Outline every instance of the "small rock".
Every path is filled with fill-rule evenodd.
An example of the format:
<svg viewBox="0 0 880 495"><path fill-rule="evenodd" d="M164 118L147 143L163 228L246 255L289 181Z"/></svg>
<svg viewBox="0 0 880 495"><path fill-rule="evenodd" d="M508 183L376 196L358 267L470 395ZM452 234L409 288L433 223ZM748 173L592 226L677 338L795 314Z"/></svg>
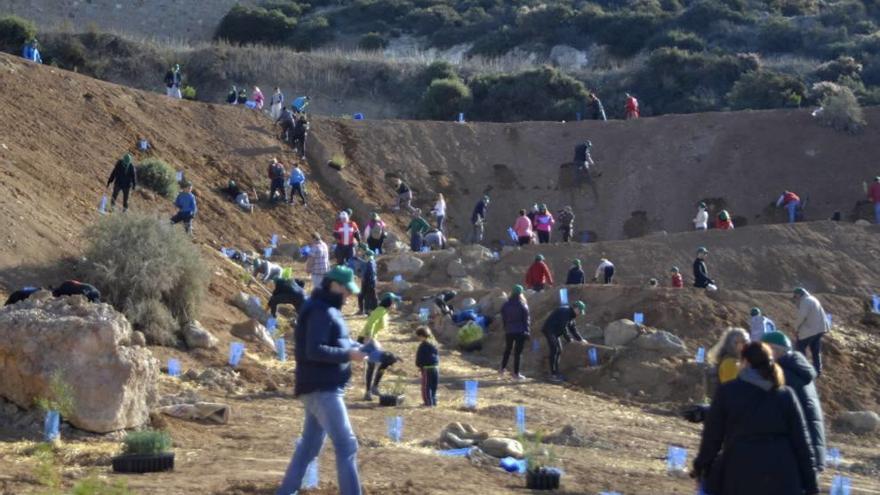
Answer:
<svg viewBox="0 0 880 495"><path fill-rule="evenodd" d="M660 330L652 333L639 336L629 344L635 347L646 350L655 351L670 356L687 354L687 349L684 343L676 336L666 331Z"/></svg>
<svg viewBox="0 0 880 495"><path fill-rule="evenodd" d="M604 339L605 345L614 347L626 345L638 337L640 333L639 325L628 319L621 319L608 324L605 329L604 334Z"/></svg>
<svg viewBox="0 0 880 495"><path fill-rule="evenodd" d="M421 270L424 265L424 261L410 254L401 254L385 260L386 266L389 272L394 274L411 275L417 274Z"/></svg>
<svg viewBox="0 0 880 495"><path fill-rule="evenodd" d="M211 349L216 348L218 341L212 334L202 327L198 321L193 320L185 325L183 331L184 340L189 348L192 349L198 348Z"/></svg>
<svg viewBox="0 0 880 495"><path fill-rule="evenodd" d="M860 226L870 226L871 224L870 222L864 219L859 219L855 221L855 225Z"/></svg>
<svg viewBox="0 0 880 495"><path fill-rule="evenodd" d="M131 345L134 346L142 347L146 346L146 341L145 336L142 332L138 331L133 331L131 338Z"/></svg>
<svg viewBox="0 0 880 495"><path fill-rule="evenodd" d="M869 433L880 429L880 415L872 411L847 411L839 415L837 421L838 425L843 428L851 431L855 433Z"/></svg>
<svg viewBox="0 0 880 495"><path fill-rule="evenodd" d="M469 277L465 277L460 279L456 281L456 288L461 292L471 292L475 290L475 286L473 282Z"/></svg>
<svg viewBox="0 0 880 495"><path fill-rule="evenodd" d="M493 437L482 441L478 446L487 454L496 458L513 457L519 459L523 458L523 446L519 441L511 439L498 437Z"/></svg>
<svg viewBox="0 0 880 495"><path fill-rule="evenodd" d="M247 341L256 342L262 345L272 352L276 352L275 344L271 336L265 327L259 322L253 319L234 325L231 330L232 335Z"/></svg>

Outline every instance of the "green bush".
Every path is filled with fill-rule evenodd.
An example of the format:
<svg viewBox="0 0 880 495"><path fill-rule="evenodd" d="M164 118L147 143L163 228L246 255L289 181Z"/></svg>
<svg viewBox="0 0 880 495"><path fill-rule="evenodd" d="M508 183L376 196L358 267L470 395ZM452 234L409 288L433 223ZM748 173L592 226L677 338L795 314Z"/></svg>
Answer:
<svg viewBox="0 0 880 495"><path fill-rule="evenodd" d="M653 50L665 47L674 48L694 52L706 51L706 42L697 34L690 32L678 30L671 30L662 33L652 38L648 43L648 49Z"/></svg>
<svg viewBox="0 0 880 495"><path fill-rule="evenodd" d="M606 45L610 53L623 57L632 56L642 49L652 37L654 37L669 20L669 16L662 12L645 12L624 10L607 13L582 13L579 25L581 31L601 44Z"/></svg>
<svg viewBox="0 0 880 495"><path fill-rule="evenodd" d="M76 406L75 400L73 395L74 391L70 384L65 379L62 370L57 370L51 374L48 391L44 397L39 398L35 401L35 405L40 409L44 411L57 411L63 418L68 418L74 413Z"/></svg>
<svg viewBox="0 0 880 495"><path fill-rule="evenodd" d="M327 18L322 16L318 16L309 19L303 22L295 29L293 34L288 40L288 44L299 50L310 50L321 46L333 40L334 36L333 31Z"/></svg>
<svg viewBox="0 0 880 495"><path fill-rule="evenodd" d="M259 6L269 11L275 10L279 11L284 15L290 18L298 18L311 9L310 4L301 4L291 0L267 0Z"/></svg>
<svg viewBox="0 0 880 495"><path fill-rule="evenodd" d="M160 300L151 298L132 303L125 313L128 319L135 327L139 331L143 333L148 343L156 345L174 347L178 342L177 333L179 324L170 311Z"/></svg>
<svg viewBox="0 0 880 495"><path fill-rule="evenodd" d="M790 20L783 18L771 18L765 22L759 27L758 38L758 47L762 52L773 53L783 53L800 51L804 44L804 39L802 31L797 25Z"/></svg>
<svg viewBox="0 0 880 495"><path fill-rule="evenodd" d="M491 74L477 76L470 81L473 103L470 115L473 120L486 120L504 122L527 120L560 120L571 119L584 103L587 96L587 90L581 82L551 67L543 67L514 74Z"/></svg>
<svg viewBox="0 0 880 495"><path fill-rule="evenodd" d="M36 37L37 31L34 23L13 15L0 17L0 50L11 54L20 55L26 42Z"/></svg>
<svg viewBox="0 0 880 495"><path fill-rule="evenodd" d="M423 117L436 120L451 120L461 112L465 112L469 107L472 101L471 91L462 81L457 78L435 79L430 85L423 96L421 104L421 113Z"/></svg>
<svg viewBox="0 0 880 495"><path fill-rule="evenodd" d="M152 190L166 198L174 198L178 192L178 186L175 169L166 162L160 159L151 157L144 160L137 167L137 176L139 185Z"/></svg>
<svg viewBox="0 0 880 495"><path fill-rule="evenodd" d="M853 57L845 56L841 56L835 60L826 62L820 65L816 70L815 74L820 80L836 82L843 77L854 78L859 78L863 68L862 64L858 63Z"/></svg>
<svg viewBox="0 0 880 495"><path fill-rule="evenodd" d="M724 21L736 24L746 24L751 23L754 19L749 15L732 8L720 0L697 0L681 13L675 22L679 26L684 29L703 33L710 32L716 23Z"/></svg>
<svg viewBox="0 0 880 495"><path fill-rule="evenodd" d="M370 51L375 51L382 50L388 46L388 40L380 34L375 32L364 34L359 40L358 47L363 50Z"/></svg>
<svg viewBox="0 0 880 495"><path fill-rule="evenodd" d="M863 111L853 91L849 88L831 83L824 83L825 95L821 100L821 111L818 115L818 119L822 124L840 131L855 133L859 132L867 125ZM816 85L813 90L818 89Z"/></svg>
<svg viewBox="0 0 880 495"><path fill-rule="evenodd" d="M170 435L166 431L149 430L129 432L123 439L123 450L124 454L135 455L154 455L171 452L172 442Z"/></svg>
<svg viewBox="0 0 880 495"><path fill-rule="evenodd" d="M812 15L818 13L818 0L771 0L770 7L784 16L797 16Z"/></svg>
<svg viewBox="0 0 880 495"><path fill-rule="evenodd" d="M292 35L297 25L296 19L288 17L280 10L269 10L259 7L248 7L236 4L221 20L215 34L215 39L222 39L232 43L257 43L282 44Z"/></svg>
<svg viewBox="0 0 880 495"><path fill-rule="evenodd" d="M764 70L760 70L747 73L735 83L727 98L732 108L737 109L766 109L796 107L800 106L806 92L806 87L797 77Z"/></svg>
<svg viewBox="0 0 880 495"><path fill-rule="evenodd" d="M182 98L188 100L194 101L197 100L197 90L193 86L185 85L181 90Z"/></svg>
<svg viewBox="0 0 880 495"><path fill-rule="evenodd" d="M166 219L130 212L125 215L112 215L87 228L85 235L87 241L83 277L96 285L108 302L125 314L136 330L150 329L157 342L167 343L180 326L198 317L198 311L209 276L198 248L182 230L173 228ZM157 303L161 303L166 311L157 309ZM169 313L174 320L166 318Z"/></svg>
<svg viewBox="0 0 880 495"><path fill-rule="evenodd" d="M448 62L440 60L433 62L422 70L419 76L419 84L426 86L436 79L458 79L459 77L458 73L454 66Z"/></svg>

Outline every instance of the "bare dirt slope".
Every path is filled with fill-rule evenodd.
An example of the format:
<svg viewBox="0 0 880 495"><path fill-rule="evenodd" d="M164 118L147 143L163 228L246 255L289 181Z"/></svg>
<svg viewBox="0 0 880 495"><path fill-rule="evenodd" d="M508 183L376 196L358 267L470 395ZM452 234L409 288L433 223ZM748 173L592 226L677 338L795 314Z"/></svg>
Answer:
<svg viewBox="0 0 880 495"><path fill-rule="evenodd" d="M591 231L592 240L625 239L624 226L634 234L660 230L679 231L691 229L696 201L707 200L720 207L727 207L739 223L758 224L781 221L764 210L787 188L809 199L807 219L827 219L837 210L847 216L863 196L862 183L878 174L873 148L880 134L880 110L868 109L868 130L857 137L820 127L806 110L721 113L661 117L631 121L497 124L466 124L431 122L321 120L313 128L315 161L325 160L337 153L346 155L352 165L343 173L346 181L365 182L363 191L372 193L372 204L386 204L391 198L375 187L392 174L402 175L415 187L418 206L431 207L436 191L449 195L453 235L464 235L473 205L487 191L494 201L489 216L489 238L495 241L508 238L504 232L514 221L517 211L534 203L547 203L554 212L567 204L575 207L577 230ZM595 181L595 189L579 181L570 165L574 146L585 139L592 140L597 168L605 173ZM635 212L644 212L644 218L627 223Z"/></svg>

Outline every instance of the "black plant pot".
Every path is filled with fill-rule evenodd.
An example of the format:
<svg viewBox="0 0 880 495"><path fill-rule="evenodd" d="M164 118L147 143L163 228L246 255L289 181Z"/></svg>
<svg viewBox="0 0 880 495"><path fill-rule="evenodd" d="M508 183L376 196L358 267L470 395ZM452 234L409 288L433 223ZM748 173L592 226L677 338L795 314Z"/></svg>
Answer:
<svg viewBox="0 0 880 495"><path fill-rule="evenodd" d="M399 406L403 404L405 400L405 395L399 395L379 394L379 406L392 407Z"/></svg>
<svg viewBox="0 0 880 495"><path fill-rule="evenodd" d="M123 455L112 458L112 463L113 471L119 473L143 473L169 471L174 469L174 463L175 457L174 453L162 453L160 454L131 454Z"/></svg>
<svg viewBox="0 0 880 495"><path fill-rule="evenodd" d="M561 473L557 470L544 468L540 468L536 470L531 470L526 473L526 484L528 489L541 490L554 490L559 488L560 486Z"/></svg>

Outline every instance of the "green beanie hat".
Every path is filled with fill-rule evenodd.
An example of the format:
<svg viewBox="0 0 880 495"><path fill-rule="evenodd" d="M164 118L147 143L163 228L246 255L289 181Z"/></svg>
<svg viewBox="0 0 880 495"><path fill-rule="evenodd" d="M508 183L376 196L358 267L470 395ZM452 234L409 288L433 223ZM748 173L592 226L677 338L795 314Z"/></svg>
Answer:
<svg viewBox="0 0 880 495"><path fill-rule="evenodd" d="M697 254L702 254L700 253L708 254L708 250L704 247L699 247L697 250Z"/></svg>
<svg viewBox="0 0 880 495"><path fill-rule="evenodd" d="M523 294L524 290L524 286L518 284L513 286L512 291L512 296L517 296Z"/></svg>
<svg viewBox="0 0 880 495"><path fill-rule="evenodd" d="M357 294L361 291L355 282L355 276L353 271L349 268L342 266L335 266L333 269L326 273L325 278L326 279L336 282L344 286L347 290L353 294Z"/></svg>
<svg viewBox="0 0 880 495"><path fill-rule="evenodd" d="M582 311L580 312L585 312L586 310L586 304L582 301L577 301L572 304L572 306L576 309Z"/></svg>
<svg viewBox="0 0 880 495"><path fill-rule="evenodd" d="M672 272L675 273L679 273L680 271L680 270L677 266L673 266L671 269Z"/></svg>
<svg viewBox="0 0 880 495"><path fill-rule="evenodd" d="M391 301L392 302L396 302L401 300L401 297L396 294L392 292L388 292L383 294L381 298L381 302Z"/></svg>
<svg viewBox="0 0 880 495"><path fill-rule="evenodd" d="M729 215L727 211L725 210L724 210L719 213L718 218L722 221L726 221L729 219Z"/></svg>
<svg viewBox="0 0 880 495"><path fill-rule="evenodd" d="M130 165L132 161L132 155L127 153L122 157L122 160L125 165Z"/></svg>
<svg viewBox="0 0 880 495"><path fill-rule="evenodd" d="M535 261L544 261L544 256L540 254L539 254L535 256Z"/></svg>
<svg viewBox="0 0 880 495"><path fill-rule="evenodd" d="M798 296L802 296L806 294L806 290L805 289L801 287L798 287L793 290L793 294Z"/></svg>
<svg viewBox="0 0 880 495"><path fill-rule="evenodd" d="M374 212L373 214L372 212L371 218L374 220L379 220L380 217L378 213Z"/></svg>
<svg viewBox="0 0 880 495"><path fill-rule="evenodd" d="M580 267L582 264L581 260L579 259L574 259L573 261L573 265L576 266Z"/></svg>
<svg viewBox="0 0 880 495"><path fill-rule="evenodd" d="M761 311L759 308L755 307L753 307L752 309L751 307L750 314L752 316L757 316L761 315Z"/></svg>
<svg viewBox="0 0 880 495"><path fill-rule="evenodd" d="M344 210L348 215L350 218L353 214L353 210L350 208L348 208Z"/></svg>
<svg viewBox="0 0 880 495"><path fill-rule="evenodd" d="M789 350L791 349L791 343L788 337L784 333L777 331L764 333L760 341L768 344L777 346L782 347Z"/></svg>
<svg viewBox="0 0 880 495"><path fill-rule="evenodd" d="M369 258L374 258L375 256L375 252L369 249L368 248L365 252L365 256L366 256Z"/></svg>

